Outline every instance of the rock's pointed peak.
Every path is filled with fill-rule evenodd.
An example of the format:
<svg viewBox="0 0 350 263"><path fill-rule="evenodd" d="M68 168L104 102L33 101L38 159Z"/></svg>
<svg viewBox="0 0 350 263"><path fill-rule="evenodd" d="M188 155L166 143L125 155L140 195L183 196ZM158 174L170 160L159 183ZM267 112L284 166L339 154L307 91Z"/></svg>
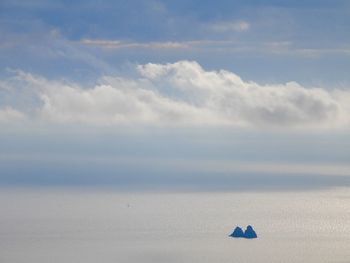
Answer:
<svg viewBox="0 0 350 263"><path fill-rule="evenodd" d="M249 239L256 238L257 238L257 234L256 233L251 225L248 225L244 233L244 237Z"/></svg>
<svg viewBox="0 0 350 263"><path fill-rule="evenodd" d="M244 233L242 229L243 228L241 228L237 226L234 230L230 236L233 237L237 238L242 237L244 237Z"/></svg>

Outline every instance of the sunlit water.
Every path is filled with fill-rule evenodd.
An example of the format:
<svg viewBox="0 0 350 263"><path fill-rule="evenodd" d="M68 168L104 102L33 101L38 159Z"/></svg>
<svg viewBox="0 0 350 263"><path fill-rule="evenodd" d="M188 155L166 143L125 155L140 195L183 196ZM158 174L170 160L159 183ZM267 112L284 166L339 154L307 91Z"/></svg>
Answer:
<svg viewBox="0 0 350 263"><path fill-rule="evenodd" d="M35 263L62 262L66 263L91 262L212 262L350 262L350 191L346 189L309 192L259 192L207 193L133 193L106 191L49 190L2 190L0 196L0 262L13 263L18 262ZM237 224L245 228L247 224L253 225L258 235L258 239L253 240L235 239L227 237Z"/></svg>

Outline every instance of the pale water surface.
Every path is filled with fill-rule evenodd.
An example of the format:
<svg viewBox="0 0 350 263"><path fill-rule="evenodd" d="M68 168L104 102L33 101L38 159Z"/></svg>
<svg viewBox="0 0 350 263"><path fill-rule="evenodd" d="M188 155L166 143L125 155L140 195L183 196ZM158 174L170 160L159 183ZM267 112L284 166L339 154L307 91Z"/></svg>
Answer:
<svg viewBox="0 0 350 263"><path fill-rule="evenodd" d="M13 190L3 189L0 194L0 262L13 263L21 262L32 263L62 262L66 263L117 262L236 262L350 262L350 189L339 189L309 192L229 192L157 193L123 192L88 190ZM236 225L245 227L248 223L253 225L259 237L254 240L234 239L227 237Z"/></svg>

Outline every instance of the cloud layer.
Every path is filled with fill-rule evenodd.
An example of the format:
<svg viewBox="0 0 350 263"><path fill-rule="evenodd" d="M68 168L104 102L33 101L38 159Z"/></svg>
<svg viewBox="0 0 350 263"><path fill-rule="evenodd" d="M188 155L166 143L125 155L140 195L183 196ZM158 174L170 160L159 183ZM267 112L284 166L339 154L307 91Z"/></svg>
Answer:
<svg viewBox="0 0 350 263"><path fill-rule="evenodd" d="M230 22L224 22L218 23L211 25L211 29L217 32L226 32L226 33L231 31L240 32L247 31L250 29L250 25L248 22L244 21L232 21Z"/></svg>
<svg viewBox="0 0 350 263"><path fill-rule="evenodd" d="M85 45L95 46L108 49L134 48L155 49L180 49L189 48L190 46L190 42L170 42L172 41L164 42L144 42L146 43L138 42L128 42L117 40L111 40L91 39L84 39L79 42Z"/></svg>
<svg viewBox="0 0 350 263"><path fill-rule="evenodd" d="M88 87L63 81L51 80L19 71L16 75L0 82L0 92L6 100L0 100L0 121L21 120L25 117L31 119L62 123L82 123L102 125L134 124L169 125L223 125L259 127L307 127L346 128L350 126L350 91L334 89L306 88L294 82L277 85L263 85L250 81L244 81L237 75L231 72L223 70L215 71L206 71L198 63L191 61L180 61L175 63L163 64L148 64L136 66L136 77L114 76L103 76L94 87ZM28 95L23 97L23 92ZM29 100L28 96L34 97Z"/></svg>

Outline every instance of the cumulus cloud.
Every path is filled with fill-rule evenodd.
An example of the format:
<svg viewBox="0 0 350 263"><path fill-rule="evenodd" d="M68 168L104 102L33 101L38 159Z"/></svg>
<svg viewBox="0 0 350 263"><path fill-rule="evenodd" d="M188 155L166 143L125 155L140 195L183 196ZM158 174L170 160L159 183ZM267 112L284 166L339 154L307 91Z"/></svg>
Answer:
<svg viewBox="0 0 350 263"><path fill-rule="evenodd" d="M35 118L64 123L84 123L105 125L122 124L189 125L216 125L282 127L349 127L350 106L350 91L333 89L329 90L318 88L306 88L294 82L277 85L263 85L250 81L244 81L237 75L226 70L212 71L206 71L198 63L189 61L180 61L175 63L163 64L148 64L135 66L138 74L135 78L116 76L103 76L95 87L84 87L80 85L59 81L53 81L26 73L19 72L15 79L3 83L11 91L15 85L24 85L33 90L39 101L33 113Z"/></svg>
<svg viewBox="0 0 350 263"><path fill-rule="evenodd" d="M227 122L234 124L253 125L285 125L289 126L314 124L324 125L335 125L339 122L345 121L342 117L345 112L348 112L347 105L342 99L343 94L348 96L349 92L341 91L329 91L317 88L307 89L294 82L292 82L282 85L260 85L254 82L246 82L234 73L223 70L209 72L202 69L197 63L193 62L182 61L177 63L164 65L154 64L149 64L138 66L139 71L145 78L153 80L156 85L164 85L181 92L183 100L196 106L211 110Z"/></svg>
<svg viewBox="0 0 350 263"><path fill-rule="evenodd" d="M155 124L160 123L170 124L174 122L177 123L195 123L202 122L206 118L211 118L211 112L199 109L191 105L181 101L177 101L164 96L153 90L141 86L139 82L117 78L105 78L106 83L97 86L91 89L75 88L67 86L58 88L50 88L40 95L43 105L40 111L42 116L46 119L62 122L78 122L103 124L124 123L151 123Z"/></svg>

